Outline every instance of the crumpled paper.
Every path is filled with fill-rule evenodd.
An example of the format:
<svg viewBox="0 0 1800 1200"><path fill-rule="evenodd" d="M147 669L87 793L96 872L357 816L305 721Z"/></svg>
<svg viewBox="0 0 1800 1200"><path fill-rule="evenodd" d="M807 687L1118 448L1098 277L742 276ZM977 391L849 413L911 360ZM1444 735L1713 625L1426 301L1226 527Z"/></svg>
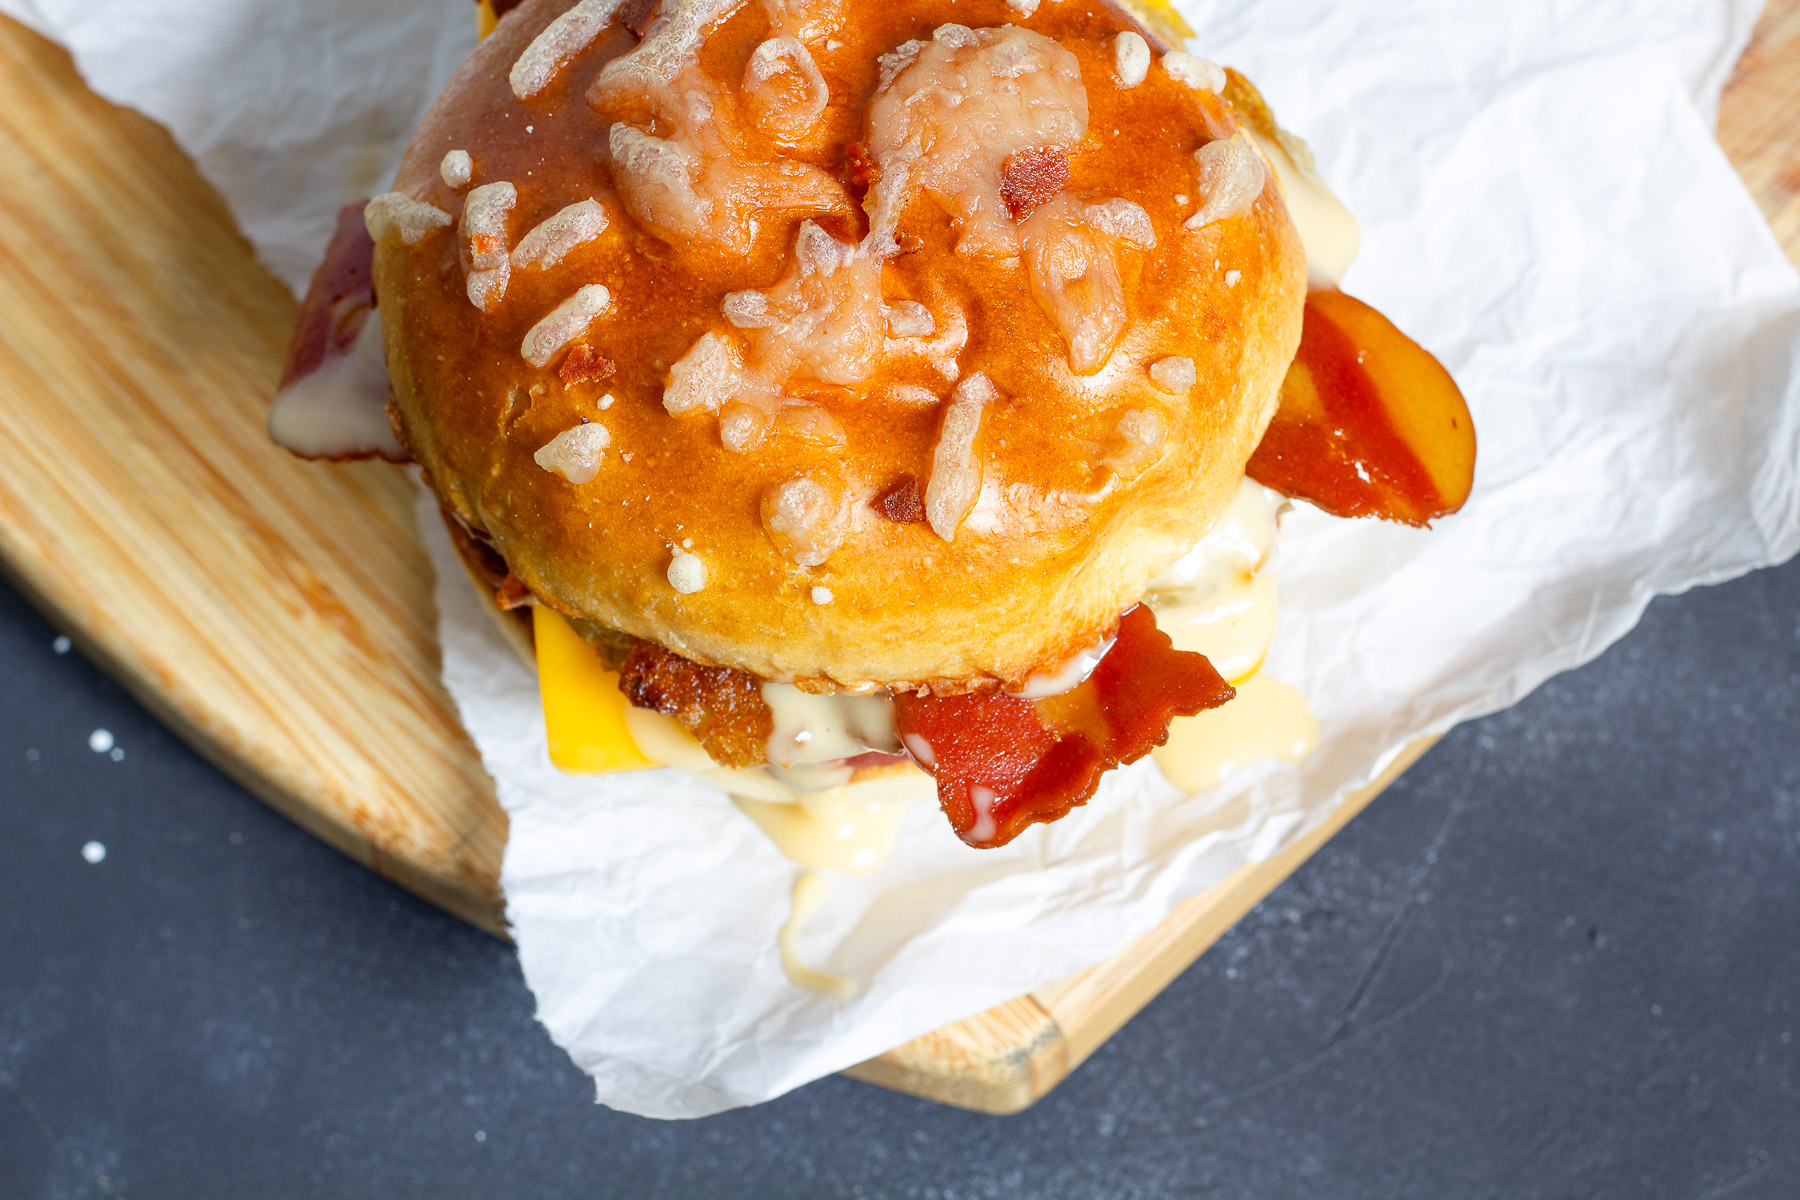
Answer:
<svg viewBox="0 0 1800 1200"><path fill-rule="evenodd" d="M862 985L846 1005L788 984L775 946L796 872L723 795L669 771L574 779L549 767L534 680L486 622L423 499L420 523L437 564L446 679L512 818L502 880L524 971L549 1032L594 1079L602 1103L648 1116L693 1116L760 1101L1108 957L1191 895L1292 842L1416 737L1509 705L1548 676L1591 659L1634 624L1649 599L1786 559L1800 545L1800 283L1709 133L1719 91L1756 18L1757 3L1593 0L1586 4L1217 0L1183 5L1201 53L1246 70L1287 125L1310 140L1326 178L1363 222L1363 254L1344 282L1443 359L1468 394L1481 441L1476 490L1466 510L1428 532L1294 512L1277 559L1283 617L1268 669L1307 690L1324 727L1322 748L1300 767L1264 763L1204 796L1184 797L1147 761L1114 773L1092 804L997 851L967 850L928 805L909 812L893 861L871 876L839 879L800 943L806 961ZM328 216L358 177L337 138L418 114L466 41L460 15L422 33L445 7L335 1L278 25L252 0L210 0L173 25L132 0L0 0L0 12L30 4L102 91L163 118L221 187L264 259L294 284L317 255ZM318 150L319 163L298 168L284 159L299 145ZM333 46L333 81L307 80ZM185 83L204 66L209 93Z"/></svg>
<svg viewBox="0 0 1800 1200"><path fill-rule="evenodd" d="M165 125L220 192L264 264L296 293L303 293L344 204L386 190L412 133L442 86L476 43L475 6L468 0L198 0L175 6L140 0L0 0L0 12L68 46L89 86L109 100L136 108Z"/></svg>

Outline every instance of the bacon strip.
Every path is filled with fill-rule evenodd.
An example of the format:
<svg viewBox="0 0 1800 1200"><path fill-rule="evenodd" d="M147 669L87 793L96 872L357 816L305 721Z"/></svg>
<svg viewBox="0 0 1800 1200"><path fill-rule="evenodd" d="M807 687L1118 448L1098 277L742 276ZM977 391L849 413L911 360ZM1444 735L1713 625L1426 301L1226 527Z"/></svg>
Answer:
<svg viewBox="0 0 1800 1200"><path fill-rule="evenodd" d="M870 151L867 143L859 141L847 144L844 149L844 179L853 189L864 193L881 179L881 167Z"/></svg>
<svg viewBox="0 0 1800 1200"><path fill-rule="evenodd" d="M1192 715L1228 702L1236 694L1203 655L1176 650L1141 603L1123 616L1116 641L1087 681L1065 695L1034 701L1003 693L944 696L898 695L895 700L896 725L910 754L937 778L940 803L960 839L979 849L1003 846L1031 823L1054 821L1093 796L1105 771L1137 760L1166 741L1169 722L1177 715Z"/></svg>
<svg viewBox="0 0 1800 1200"><path fill-rule="evenodd" d="M597 353L584 343L577 343L571 349L558 370L558 375L565 385L572 386L588 383L602 382L616 375L616 364L611 360Z"/></svg>
<svg viewBox="0 0 1800 1200"><path fill-rule="evenodd" d="M1310 502L1336 517L1375 517L1420 527L1460 509L1470 490L1475 452L1471 418L1453 379L1433 357L1366 304L1333 289L1310 292L1305 305L1302 339L1282 386L1279 408L1245 469L1249 477L1288 496ZM1411 417L1405 428L1395 419L1401 413Z"/></svg>
<svg viewBox="0 0 1800 1200"><path fill-rule="evenodd" d="M300 304L279 387L283 389L317 370L328 358L346 354L352 348L374 302L372 275L373 240L362 217L366 202L360 201L345 206L339 213L336 230Z"/></svg>
<svg viewBox="0 0 1800 1200"><path fill-rule="evenodd" d="M1038 207L1055 197L1066 187L1071 175L1067 152L1059 146L1045 146L1018 151L1005 160L1000 190L1001 197L1013 219L1021 222Z"/></svg>
<svg viewBox="0 0 1800 1200"><path fill-rule="evenodd" d="M871 506L890 521L900 524L925 523L927 516L918 480L913 475L903 474L871 500Z"/></svg>
<svg viewBox="0 0 1800 1200"><path fill-rule="evenodd" d="M619 15L620 22L636 38L641 42L650 23L660 14L661 0L627 0Z"/></svg>

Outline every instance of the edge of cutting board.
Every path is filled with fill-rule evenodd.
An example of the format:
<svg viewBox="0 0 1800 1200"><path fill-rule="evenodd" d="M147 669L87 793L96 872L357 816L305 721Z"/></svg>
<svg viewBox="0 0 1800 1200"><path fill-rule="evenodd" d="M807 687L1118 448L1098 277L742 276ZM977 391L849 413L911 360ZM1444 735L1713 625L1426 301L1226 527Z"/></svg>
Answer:
<svg viewBox="0 0 1800 1200"><path fill-rule="evenodd" d="M9 468L0 474L0 570L109 673L232 778L327 843L465 920L505 937L498 873L507 821L439 682L430 568L413 532L410 486L399 472L377 465L323 467L295 462L268 445L262 423L294 310L291 297L257 264L222 203L159 125L90 94L61 50L3 17L0 24L0 428ZM978 1112L1017 1112L1050 1090L1431 745L1425 738L1296 845L1182 904L1161 926L1104 964L902 1046L848 1070L855 1077ZM1771 3L1727 94L1720 137L1791 255L1800 261L1800 73L1774 69L1800 60L1800 0Z"/></svg>

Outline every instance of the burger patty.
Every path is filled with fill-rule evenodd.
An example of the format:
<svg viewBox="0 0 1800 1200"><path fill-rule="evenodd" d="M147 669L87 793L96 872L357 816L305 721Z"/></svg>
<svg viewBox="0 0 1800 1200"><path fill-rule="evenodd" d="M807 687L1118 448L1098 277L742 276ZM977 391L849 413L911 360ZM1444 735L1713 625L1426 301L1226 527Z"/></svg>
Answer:
<svg viewBox="0 0 1800 1200"><path fill-rule="evenodd" d="M632 705L671 717L689 731L714 760L728 767L755 767L766 762L766 748L773 729L773 716L755 677L737 669L700 665L652 642L637 640L620 667L620 689Z"/></svg>

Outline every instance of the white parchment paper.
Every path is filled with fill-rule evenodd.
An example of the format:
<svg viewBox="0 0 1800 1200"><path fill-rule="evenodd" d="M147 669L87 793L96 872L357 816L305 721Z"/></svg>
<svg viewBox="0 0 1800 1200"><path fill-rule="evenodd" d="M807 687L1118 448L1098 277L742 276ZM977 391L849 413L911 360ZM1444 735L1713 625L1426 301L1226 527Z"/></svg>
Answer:
<svg viewBox="0 0 1800 1200"><path fill-rule="evenodd" d="M909 814L894 861L872 876L840 880L801 943L806 959L863 987L847 1006L788 985L775 948L795 871L721 795L667 771L575 780L549 767L535 683L485 621L423 500L420 522L437 564L446 678L512 818L502 880L526 978L550 1033L594 1079L602 1103L653 1116L692 1116L759 1101L1107 957L1190 895L1293 841L1416 736L1509 705L1550 675L1592 658L1634 624L1649 598L1783 560L1800 547L1800 283L1710 135L1719 90L1756 17L1756 3L1620 0L1473 5L1460 0L1221 0L1186 5L1199 52L1247 70L1286 124L1310 139L1326 177L1363 221L1364 253L1344 282L1437 353L1468 393L1481 441L1476 493L1463 513L1428 532L1297 512L1288 522L1278 563L1283 618L1269 669L1308 690L1325 730L1322 749L1301 767L1263 765L1207 796L1183 797L1147 761L1115 773L1091 805L996 852L968 851L924 805ZM0 0L68 44L99 90L165 120L224 192L262 256L291 284L304 280L338 203L379 180L471 35L465 1L332 0L307 6L204 0L175 22L143 0Z"/></svg>

